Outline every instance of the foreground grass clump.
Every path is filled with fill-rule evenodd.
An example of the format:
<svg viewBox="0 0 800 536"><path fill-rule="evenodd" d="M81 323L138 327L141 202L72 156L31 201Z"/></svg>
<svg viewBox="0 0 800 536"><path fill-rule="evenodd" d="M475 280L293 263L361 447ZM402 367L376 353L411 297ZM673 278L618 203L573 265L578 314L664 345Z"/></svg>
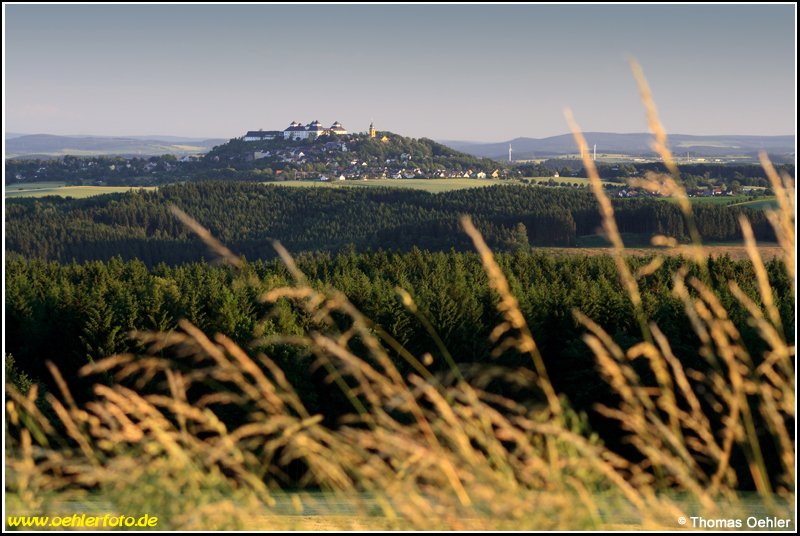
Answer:
<svg viewBox="0 0 800 536"><path fill-rule="evenodd" d="M686 266L673 273L673 287L699 340L707 373L687 368L653 319L643 313L639 282L663 263L663 256L633 272L625 258L625 245L581 134L575 129L623 287L637 316L642 339L624 347L602 328L602 321L574 310L603 377L617 394L617 402L597 410L620 424L625 453L605 447L551 384L539 349L502 270L469 218L462 222L480 257L502 320L490 335L497 355L512 349L527 360L516 369L459 367L444 347L439 348L447 373L431 373L432 355L412 355L334 289L314 290L281 245L275 245L295 282L262 294L262 302L297 308L306 320L301 331L256 342L307 348L328 375L330 387L345 393L354 409L344 418L332 423L323 412L311 413L282 371L268 355L239 346L224 334L207 334L185 320L172 332L134 332L143 352L112 356L83 367L81 374L95 378L93 401L78 406L56 367L50 367L59 392L42 394L34 383L25 392L7 385L7 501L9 515L69 515L79 506L92 512L159 516L159 529L363 529L474 530L677 529L680 517L743 518L755 512L787 518L794 501L795 350L783 331L770 282L746 219L740 221L759 287L758 302L731 284L732 293L745 308L768 350L751 353L703 274L705 256L690 203L680 183L645 83L640 80L657 146L673 175L647 177L674 192L693 240L688 263L698 264L700 276L689 278ZM789 177L779 178L765 159L765 168L777 195L778 210L769 212L789 279L794 281L794 193ZM184 213L175 213L219 255L236 266L241 261ZM505 385L525 386L531 396L522 401L503 395ZM426 321L410 294L397 289L404 308ZM655 239L660 246L677 247L677 242L664 236ZM391 355L403 358L402 371Z"/></svg>

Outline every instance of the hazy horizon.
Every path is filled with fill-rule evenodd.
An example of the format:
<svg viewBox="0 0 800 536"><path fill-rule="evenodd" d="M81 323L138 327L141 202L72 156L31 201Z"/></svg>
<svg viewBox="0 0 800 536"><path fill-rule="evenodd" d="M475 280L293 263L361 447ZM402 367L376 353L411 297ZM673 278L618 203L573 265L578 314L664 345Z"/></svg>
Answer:
<svg viewBox="0 0 800 536"><path fill-rule="evenodd" d="M155 140L173 138L185 138L200 141L212 139L230 139L225 136L197 136L178 134L100 134L93 133L77 134L55 134L48 132L32 132L28 133L13 131L9 131L4 134L18 137L25 136L48 135L67 137L106 138L142 138ZM435 138L440 142L456 142L480 144L488 144L504 142L522 138L535 139L543 139L561 136L571 136L571 133L565 131L559 134L538 137L530 136L518 136L514 138L509 138L489 140L471 140L444 138ZM746 137L796 137L794 133L767 135L754 135L745 133L733 134L721 134L717 133L707 134L686 134L679 132L672 132L669 136L693 136L706 138L711 137L729 137L733 136ZM642 134L649 135L646 131L630 132L583 131L584 135L595 134L630 135ZM240 137L244 133L230 137ZM392 131L391 127L385 130Z"/></svg>
<svg viewBox="0 0 800 536"><path fill-rule="evenodd" d="M260 128L282 130L292 121L342 122L350 131L365 131L373 119L377 128L409 136L459 141L492 142L522 137L541 138L567 133L562 109L569 105L584 131L619 133L647 132L644 112L626 59L636 57L647 75L665 127L670 133L694 135L795 135L795 7L791 5L455 5L334 6L312 5L4 5L4 132L68 135L232 138Z"/></svg>

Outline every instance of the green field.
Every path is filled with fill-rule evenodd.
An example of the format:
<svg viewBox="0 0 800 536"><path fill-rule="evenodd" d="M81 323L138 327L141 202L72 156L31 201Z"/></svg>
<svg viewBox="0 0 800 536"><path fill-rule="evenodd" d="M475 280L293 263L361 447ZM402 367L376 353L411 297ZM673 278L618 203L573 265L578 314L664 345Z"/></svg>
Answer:
<svg viewBox="0 0 800 536"><path fill-rule="evenodd" d="M754 200L749 196L719 196L717 197L697 197L691 198L692 204L705 205L721 205L745 207L757 209L777 208L777 202L774 196Z"/></svg>
<svg viewBox="0 0 800 536"><path fill-rule="evenodd" d="M749 197L745 196L716 196L714 197L694 197L690 198L691 202L698 205L722 205L722 206L742 203L749 200Z"/></svg>
<svg viewBox="0 0 800 536"><path fill-rule="evenodd" d="M751 196L715 196L713 197L691 197L690 200L693 205L702 205L737 206L760 209L776 208L777 204L774 196L757 199L753 200ZM670 202L677 202L676 198L660 198Z"/></svg>
<svg viewBox="0 0 800 536"><path fill-rule="evenodd" d="M266 182L262 184L295 187L318 187L335 188L358 187L377 187L406 188L422 190L433 193L445 192L455 190L496 185L521 184L517 181L513 180L483 179L457 178L448 178L446 179L375 179L355 181L355 180L325 182L305 180L274 182Z"/></svg>
<svg viewBox="0 0 800 536"><path fill-rule="evenodd" d="M504 184L521 184L517 181L490 179L451 178L453 179L375 179L363 181L339 181L325 182L305 180L273 182L266 182L262 184L295 187L311 187L334 188L357 187L382 187L418 189L433 193L445 192L455 190ZM17 185L7 186L4 191L6 198L27 197L41 197L51 195L66 197L82 198L109 193L125 192L137 188L125 186L67 186L62 182L34 182ZM153 189L156 187L141 187L145 189Z"/></svg>
<svg viewBox="0 0 800 536"><path fill-rule="evenodd" d="M25 182L27 183L15 184L4 184L4 193L5 197L11 197L26 196L41 192L48 192L65 187L67 183L61 182Z"/></svg>
<svg viewBox="0 0 800 536"><path fill-rule="evenodd" d="M778 209L777 199L774 197L769 197L762 199L756 200L739 203L735 203L735 206L739 206L757 209L767 210L768 209Z"/></svg>
<svg viewBox="0 0 800 536"><path fill-rule="evenodd" d="M54 195L62 197L85 198L103 194L124 192L136 189L155 189L156 187L105 186L67 186L62 182L32 182L19 185L4 186L4 194L5 198L29 197L41 197Z"/></svg>

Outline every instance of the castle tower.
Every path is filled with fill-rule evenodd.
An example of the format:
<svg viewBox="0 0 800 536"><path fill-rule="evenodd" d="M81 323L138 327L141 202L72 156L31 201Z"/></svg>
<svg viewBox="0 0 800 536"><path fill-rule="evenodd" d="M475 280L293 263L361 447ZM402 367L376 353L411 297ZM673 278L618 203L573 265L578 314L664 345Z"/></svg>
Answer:
<svg viewBox="0 0 800 536"><path fill-rule="evenodd" d="M376 131L374 127L373 123L371 123L369 129L369 137L371 138L375 138L376 136Z"/></svg>

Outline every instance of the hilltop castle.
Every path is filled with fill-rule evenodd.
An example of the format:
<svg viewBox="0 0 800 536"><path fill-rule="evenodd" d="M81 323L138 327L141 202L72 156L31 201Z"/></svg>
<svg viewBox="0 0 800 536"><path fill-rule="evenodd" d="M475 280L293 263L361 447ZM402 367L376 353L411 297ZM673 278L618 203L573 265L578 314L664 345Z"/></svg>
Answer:
<svg viewBox="0 0 800 536"><path fill-rule="evenodd" d="M340 122L336 121L328 128L323 127L321 123L316 120L304 126L300 123L293 121L287 128L282 131L250 131L245 134L244 141L255 141L272 140L278 138L282 138L287 140L314 139L321 136L332 135L345 135L349 133Z"/></svg>

